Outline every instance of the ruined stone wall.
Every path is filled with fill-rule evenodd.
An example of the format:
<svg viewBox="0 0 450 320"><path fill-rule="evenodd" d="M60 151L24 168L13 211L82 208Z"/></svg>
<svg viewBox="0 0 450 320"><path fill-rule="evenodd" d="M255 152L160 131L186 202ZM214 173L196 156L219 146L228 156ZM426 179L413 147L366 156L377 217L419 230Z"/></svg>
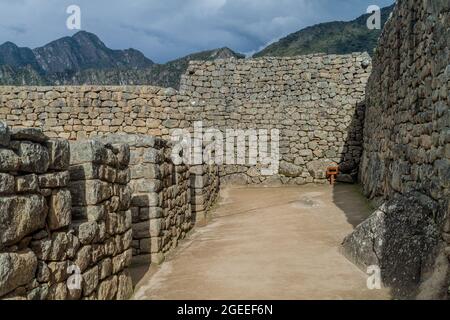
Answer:
<svg viewBox="0 0 450 320"><path fill-rule="evenodd" d="M191 62L186 74L182 77L180 92L191 97L191 104L201 112L194 114L195 120L203 120L203 127L213 127L221 129L280 129L280 174L269 178L261 175L260 166L236 165L227 164L221 167L221 177L224 182L254 183L275 182L299 184L324 181L324 169L331 163L345 164L344 171L354 174L359 162L361 151L361 136L363 116L363 107L359 105L364 99L364 89L371 70L370 58L367 54L327 55L318 54L291 58L267 58L247 60L220 60L204 62Z"/></svg>
<svg viewBox="0 0 450 320"><path fill-rule="evenodd" d="M323 55L319 54L292 58L264 58L252 60L221 60L205 62L192 62L182 79L180 93L174 90L145 86L126 86L120 87L98 86L68 87L0 87L0 119L5 119L10 126L40 127L48 136L65 138L73 140L112 133L146 134L169 139L173 129L182 128L193 131L194 121L202 121L204 130L211 128L221 129L225 137L226 129L280 129L280 175L269 177L260 175L261 166L237 165L226 164L220 168L222 181L245 183L295 183L324 182L324 168L333 163L345 164L341 169L355 177L361 153L361 137L363 114L364 89L371 70L370 58L367 54L333 55Z"/></svg>
<svg viewBox="0 0 450 320"><path fill-rule="evenodd" d="M207 223L208 218L208 214L218 197L220 186L219 166L211 165L203 164L205 165L190 166L190 181L191 203L193 215L194 215L195 223L201 225Z"/></svg>
<svg viewBox="0 0 450 320"><path fill-rule="evenodd" d="M116 166L118 160L113 151L97 144L98 158L83 157L90 149L84 145L78 152L71 153L79 156L70 157L69 143L64 140L49 140L41 131L34 129L11 129L0 121L0 299L127 299L132 293L131 280L126 269L129 263L131 240L131 215L125 213L128 208L127 201L120 197L122 186L126 186L126 181L119 182L111 165ZM70 270L70 266L77 266L81 276L80 289L68 290L67 281L74 269ZM82 162L85 170L72 170ZM98 207L101 201L103 211Z"/></svg>
<svg viewBox="0 0 450 320"><path fill-rule="evenodd" d="M142 135L115 134L107 136L94 138L103 142L112 143L122 143L130 146L130 186L132 191L131 202L131 208L133 227L133 256L141 256L137 263L161 263L167 253L178 245L178 241L184 238L194 225L190 202L190 174L187 166L183 164L174 165L170 157L172 149L170 143L157 137Z"/></svg>
<svg viewBox="0 0 450 320"><path fill-rule="evenodd" d="M406 245L402 252L421 258L420 262L402 261L401 254L391 257L399 262L415 266L413 282L419 284L430 276L427 271L441 270L441 278L432 280L436 285L445 279L445 268L439 255L435 262L426 261L429 256L434 256L433 247L439 252L446 252L450 259L450 77L450 1L432 1L404 0L398 2L391 18L387 23L380 39L373 62L373 72L368 82L366 94L366 112L364 130L364 149L360 171L361 181L367 197L388 200L414 192L416 201L423 198L428 207L434 208L422 223L427 223L426 227L416 225L410 232L417 238L416 243L422 243L419 237L423 237L425 246L416 252L409 252ZM417 212L405 212L397 214L397 219L401 219L405 225L410 219L416 219ZM392 237L393 242L398 229L385 232L387 237ZM432 231L437 227L441 235L436 240ZM421 228L426 228L426 234L419 234ZM389 253L377 252L380 255L388 257ZM439 263L441 267L433 267L433 263ZM398 280L403 276L393 273Z"/></svg>
<svg viewBox="0 0 450 320"><path fill-rule="evenodd" d="M40 127L48 137L58 137L73 140L78 140L100 135L114 133L146 134L168 138L169 134L169 129L190 126L183 121L184 116L178 112L178 108L184 104L187 97L180 96L175 90L148 86L91 86L57 87L18 87L0 86L0 120L5 120L9 126Z"/></svg>

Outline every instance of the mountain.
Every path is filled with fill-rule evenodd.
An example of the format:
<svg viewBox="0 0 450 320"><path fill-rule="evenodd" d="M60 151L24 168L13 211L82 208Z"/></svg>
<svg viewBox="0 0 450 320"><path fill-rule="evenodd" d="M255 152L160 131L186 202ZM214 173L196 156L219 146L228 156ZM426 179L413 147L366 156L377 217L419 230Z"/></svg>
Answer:
<svg viewBox="0 0 450 320"><path fill-rule="evenodd" d="M99 69L126 68L136 69L151 67L155 63L147 58L140 52L134 49L122 50L114 50L107 48L103 42L95 35L84 31L80 31L71 37L65 37L50 43L42 47L34 49L33 51L39 64L46 73L60 73L70 71L75 72L92 68Z"/></svg>
<svg viewBox="0 0 450 320"><path fill-rule="evenodd" d="M365 14L352 21L346 22L337 21L333 22L323 23L306 28L291 34L270 45L252 57L273 56L289 56L302 55L314 53L341 54L345 54L355 52L367 52L372 54L377 45L378 39L382 30L369 30L366 25L369 14ZM395 4L381 9L382 25L386 22L394 8Z"/></svg>
<svg viewBox="0 0 450 320"><path fill-rule="evenodd" d="M211 60L223 58L244 58L244 56L234 52L228 48L223 48L195 53L182 58L171 61L165 64L157 64L147 58L139 51L134 49L120 50L114 50L109 48L94 34L85 31L81 31L70 37L65 37L54 41L44 46L32 50L28 48L21 48L10 42L0 45L0 85L76 85L87 84L110 85L135 85L144 84L178 88L181 75L185 72L190 60Z"/></svg>

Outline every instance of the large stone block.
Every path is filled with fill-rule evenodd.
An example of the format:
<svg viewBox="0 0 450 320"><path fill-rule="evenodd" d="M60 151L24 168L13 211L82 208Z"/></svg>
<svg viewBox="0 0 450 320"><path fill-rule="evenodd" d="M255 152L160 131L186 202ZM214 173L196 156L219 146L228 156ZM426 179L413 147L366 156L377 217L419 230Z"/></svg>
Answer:
<svg viewBox="0 0 450 320"><path fill-rule="evenodd" d="M14 253L0 253L0 297L10 292L19 287L27 284L34 278L37 266L37 259L34 253L30 250L26 250L26 251Z"/></svg>
<svg viewBox="0 0 450 320"><path fill-rule="evenodd" d="M112 197L113 194L112 185L108 183L98 180L88 180L86 181L79 181L71 182L69 186L72 196L72 205L77 206L96 205L101 203L106 200Z"/></svg>
<svg viewBox="0 0 450 320"><path fill-rule="evenodd" d="M98 164L106 164L108 160L108 151L105 146L105 145L97 141L90 140L88 141L76 141L70 142L70 164L72 165L91 162Z"/></svg>
<svg viewBox="0 0 450 320"><path fill-rule="evenodd" d="M44 197L40 195L28 195L24 196L18 196L0 197L0 245L12 245L31 233L44 227L47 214L47 205Z"/></svg>
<svg viewBox="0 0 450 320"><path fill-rule="evenodd" d="M9 145L10 141L10 130L6 123L2 121L0 121L0 146L2 146L6 147Z"/></svg>
<svg viewBox="0 0 450 320"><path fill-rule="evenodd" d="M8 195L14 193L15 189L15 183L14 176L6 173L0 173L0 195Z"/></svg>
<svg viewBox="0 0 450 320"><path fill-rule="evenodd" d="M56 230L66 226L70 225L71 221L71 195L69 190L65 189L61 189L53 192L50 198L49 204L48 225L51 230Z"/></svg>
<svg viewBox="0 0 450 320"><path fill-rule="evenodd" d="M24 141L17 144L18 156L20 157L19 168L20 171L32 173L43 173L47 172L49 165L49 153L47 148L38 143Z"/></svg>
<svg viewBox="0 0 450 320"><path fill-rule="evenodd" d="M390 288L395 297L404 298L413 298L423 274L433 268L433 251L438 245L440 241L440 227L434 219L438 206L436 202L424 195L417 192L413 192L405 195L397 195L391 200L385 203L366 220L356 228L354 232L344 239L342 248L343 252L348 258L366 271L369 266L375 265L380 267L383 283Z"/></svg>
<svg viewBox="0 0 450 320"><path fill-rule="evenodd" d="M33 141L31 142L43 143L47 141L48 137L44 135L44 134L41 129L37 128L13 128L11 131L11 139L14 140Z"/></svg>
<svg viewBox="0 0 450 320"><path fill-rule="evenodd" d="M60 188L68 186L70 180L70 176L68 171L64 171L60 172L50 173L39 175L39 186L42 188Z"/></svg>
<svg viewBox="0 0 450 320"><path fill-rule="evenodd" d="M11 172L15 172L19 170L20 160L20 159L16 153L11 150L2 148L0 146L0 172L10 173Z"/></svg>
<svg viewBox="0 0 450 320"><path fill-rule="evenodd" d="M68 141L64 140L52 140L45 142L48 149L50 158L49 169L56 170L66 170L69 168L70 160L70 146Z"/></svg>

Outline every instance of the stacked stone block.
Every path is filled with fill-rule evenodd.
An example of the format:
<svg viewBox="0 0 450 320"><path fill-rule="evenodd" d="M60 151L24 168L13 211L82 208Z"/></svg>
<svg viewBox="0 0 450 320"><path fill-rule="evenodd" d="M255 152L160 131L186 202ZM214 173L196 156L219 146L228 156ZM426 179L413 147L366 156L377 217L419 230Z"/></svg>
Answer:
<svg viewBox="0 0 450 320"><path fill-rule="evenodd" d="M398 281L412 282L418 292L409 292L423 298L436 298L445 296L449 290L450 280L448 275L450 254L450 66L450 1L440 1L398 0L392 16L385 26L373 59L373 71L369 79L366 91L366 107L363 150L360 171L360 179L365 194L378 202L392 202L402 196L407 203L409 195L413 193L415 199L427 199L426 204L433 209L425 211L427 215L423 223L417 219L417 212L406 209L396 213L396 219L403 221L421 222L420 228L416 227L408 231L418 238L423 237L427 241L406 239L399 254L389 257L387 253L377 251L378 256L394 259L396 271L390 275ZM402 237L394 226L387 224L378 235L383 242L399 242ZM401 257L408 254L421 257L420 263L413 264ZM421 250L410 252L408 241L423 245ZM402 269L415 267L415 275L411 277ZM372 229L364 235L373 234ZM439 234L435 235L436 228Z"/></svg>
<svg viewBox="0 0 450 320"><path fill-rule="evenodd" d="M131 172L131 180L130 184L132 191L131 207L133 227L133 253L136 263L161 263L168 252L177 246L179 240L184 238L193 225L190 201L189 171L186 165L174 165L171 158L172 147L167 141L156 137L140 135L109 135L96 138L101 141L125 143L130 146L131 154L130 166Z"/></svg>
<svg viewBox="0 0 450 320"><path fill-rule="evenodd" d="M215 165L204 165L190 166L190 184L192 213L194 214L195 223L201 225L207 222L208 218L208 213L216 201L220 190L220 184L219 167Z"/></svg>
<svg viewBox="0 0 450 320"><path fill-rule="evenodd" d="M74 263L81 271L83 278L82 290L78 292L79 297L86 299L95 299L104 300L129 298L132 292L132 284L128 269L132 256L132 228L132 215L129 209L131 200L131 189L128 185L130 178L129 162L130 158L129 146L122 144L103 144L97 141L90 140L86 141L76 141L70 143L71 156L70 161L70 189L72 197L74 235L78 238L79 248L74 258Z"/></svg>
<svg viewBox="0 0 450 320"><path fill-rule="evenodd" d="M224 133L226 128L247 130L276 129L280 131L280 164L278 175L262 176L259 166L226 163L221 169L221 178L225 183L254 184L288 184L325 183L323 173L329 163L340 164L345 173L355 178L362 150L362 137L361 133L364 114L363 106L365 86L371 71L371 59L367 53L355 53L346 55L330 55L318 54L296 57L267 57L258 59L238 60L192 61L182 78L180 92L190 97L192 110L199 110L196 114L188 113L190 120L203 120L203 127L219 128ZM313 171L307 167L318 168Z"/></svg>
<svg viewBox="0 0 450 320"><path fill-rule="evenodd" d="M362 148L361 128L364 114L358 106L364 99L365 86L371 70L371 61L368 54L356 53L347 55L327 55L319 54L296 57L271 57L243 60L221 60L202 62L191 62L188 70L181 80L181 91L145 86L24 87L0 87L0 119L5 119L8 124L41 127L49 136L78 139L114 133L147 134L170 140L170 136L174 129L192 129L195 121L202 121L204 128L220 129L224 135L226 129L280 129L280 173L273 176L261 176L260 168L252 165L227 164L221 168L221 180L231 183L271 184L275 183L300 184L326 181L322 177L328 163L337 163L354 178L358 166ZM316 168L319 162L319 173L307 166Z"/></svg>
<svg viewBox="0 0 450 320"><path fill-rule="evenodd" d="M59 284L63 279L65 272L64 267L76 252L77 240L67 233L71 223L71 196L68 189L69 177L69 146L66 140L50 140L39 130L31 128L17 128L11 129L0 121L0 288L0 299L50 299L59 297Z"/></svg>

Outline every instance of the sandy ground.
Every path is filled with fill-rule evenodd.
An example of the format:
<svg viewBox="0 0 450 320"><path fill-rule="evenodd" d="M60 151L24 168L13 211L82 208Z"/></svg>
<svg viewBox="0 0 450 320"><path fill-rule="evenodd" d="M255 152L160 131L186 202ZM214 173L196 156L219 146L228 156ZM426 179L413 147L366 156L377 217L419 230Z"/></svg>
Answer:
<svg viewBox="0 0 450 320"><path fill-rule="evenodd" d="M324 186L309 185L300 187L258 188L226 188L221 191L221 198L214 212L212 221L205 227L197 228L166 260L161 266L141 266L131 269L136 285L134 299L316 299L390 299L388 290L369 290L366 285L367 275L347 260L339 251L340 241L371 213L371 208L356 186L350 185Z"/></svg>

